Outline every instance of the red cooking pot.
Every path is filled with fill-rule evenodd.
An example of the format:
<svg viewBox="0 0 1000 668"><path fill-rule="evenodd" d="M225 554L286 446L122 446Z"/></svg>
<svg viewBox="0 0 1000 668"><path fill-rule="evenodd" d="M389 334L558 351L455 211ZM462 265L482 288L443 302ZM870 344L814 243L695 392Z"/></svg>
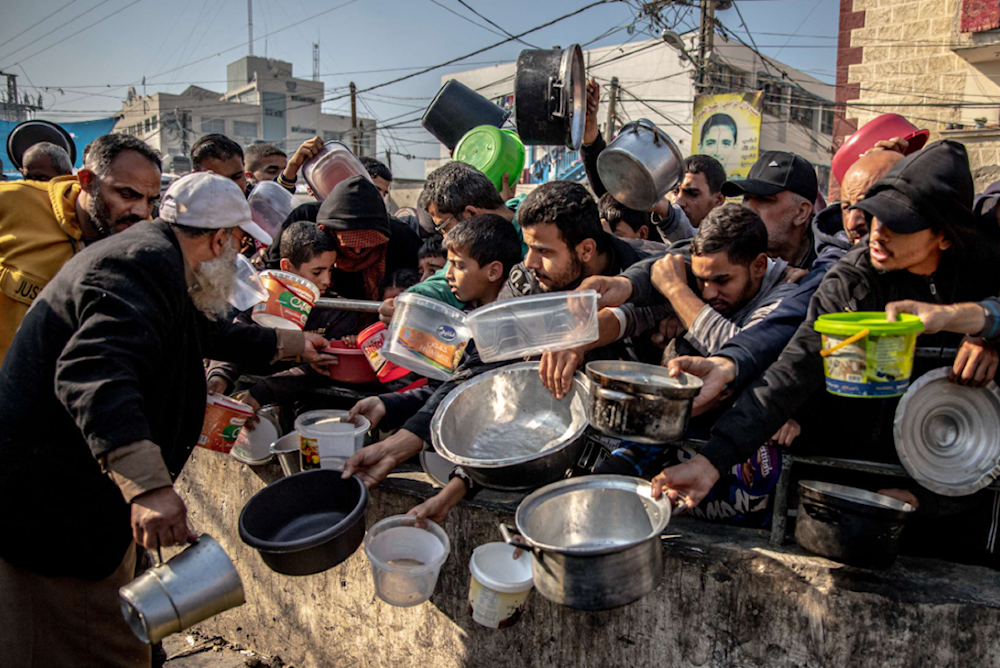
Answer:
<svg viewBox="0 0 1000 668"><path fill-rule="evenodd" d="M929 131L925 129L920 129L901 115L888 113L879 116L865 124L846 140L836 153L832 160L831 170L838 182L842 184L847 170L867 151L880 141L900 137L910 142L906 153L908 155L922 148L928 139Z"/></svg>
<svg viewBox="0 0 1000 668"><path fill-rule="evenodd" d="M343 383L354 384L378 382L378 379L363 350L356 348L351 348L339 341L330 341L329 345L326 350L337 355L340 363L326 367L327 373L331 379Z"/></svg>

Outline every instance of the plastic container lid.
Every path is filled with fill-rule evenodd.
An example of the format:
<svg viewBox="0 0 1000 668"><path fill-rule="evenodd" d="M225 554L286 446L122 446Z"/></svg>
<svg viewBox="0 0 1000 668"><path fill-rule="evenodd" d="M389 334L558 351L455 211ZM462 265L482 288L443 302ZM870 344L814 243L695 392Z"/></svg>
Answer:
<svg viewBox="0 0 1000 668"><path fill-rule="evenodd" d="M924 327L919 317L909 314L899 314L897 322L887 322L885 312L846 312L825 314L818 317L814 324L814 330L820 333L838 336L850 336L859 332L864 329L870 329L870 336L895 336L919 333L923 331Z"/></svg>
<svg viewBox="0 0 1000 668"><path fill-rule="evenodd" d="M323 149L303 165L302 172L304 178L316 197L321 200L325 199L339 182L357 175L362 175L370 181L371 178L366 168L343 142L332 140L325 143Z"/></svg>
<svg viewBox="0 0 1000 668"><path fill-rule="evenodd" d="M494 542L482 545L474 549L470 562L470 571L479 583L495 591L503 593L519 593L533 588L533 572L531 560L527 553L516 560L512 557L516 547L500 542Z"/></svg>
<svg viewBox="0 0 1000 668"><path fill-rule="evenodd" d="M985 388L975 388L959 385L948 380L950 368L944 367L924 374L912 384L897 406L894 422L894 438L897 455L907 472L922 486L936 493L948 496L962 496L975 493L987 486L1000 476L1000 388L992 382Z"/></svg>
<svg viewBox="0 0 1000 668"><path fill-rule="evenodd" d="M491 180L498 191L502 189L502 181L504 173L508 173L511 182L516 182L524 168L525 148L517 134L510 130L482 124L466 133L455 147L453 157L455 161L466 163L480 170Z"/></svg>
<svg viewBox="0 0 1000 668"><path fill-rule="evenodd" d="M346 436L355 437L368 431L371 426L369 421L363 416L356 416L353 423L347 420L348 412L340 410L317 410L304 413L297 417L294 424L296 431L306 436L323 436L339 437Z"/></svg>
<svg viewBox="0 0 1000 668"><path fill-rule="evenodd" d="M597 291L585 290L528 296L505 300L476 309L465 318L476 342L477 350L483 362L502 361L536 355L546 352L562 350L597 341L599 334L597 316Z"/></svg>
<svg viewBox="0 0 1000 668"><path fill-rule="evenodd" d="M217 394L207 395L207 403L239 413L248 416L254 416L254 411L250 406L224 395L216 393Z"/></svg>
<svg viewBox="0 0 1000 668"><path fill-rule="evenodd" d="M251 430L245 426L240 431L235 444L230 453L237 460L249 465L260 465L266 463L272 459L273 455L270 451L270 446L278 440L279 434L277 426L270 420L262 417L258 424Z"/></svg>

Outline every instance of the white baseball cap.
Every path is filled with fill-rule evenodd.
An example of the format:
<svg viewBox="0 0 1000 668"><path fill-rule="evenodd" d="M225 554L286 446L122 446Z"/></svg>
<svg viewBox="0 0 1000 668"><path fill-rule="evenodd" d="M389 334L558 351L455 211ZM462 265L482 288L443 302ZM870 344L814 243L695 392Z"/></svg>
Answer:
<svg viewBox="0 0 1000 668"><path fill-rule="evenodd" d="M230 179L207 171L189 173L171 184L161 200L159 216L167 222L202 229L227 229L238 227L264 245L270 245L273 238L252 220L251 210L244 194L236 183Z"/></svg>

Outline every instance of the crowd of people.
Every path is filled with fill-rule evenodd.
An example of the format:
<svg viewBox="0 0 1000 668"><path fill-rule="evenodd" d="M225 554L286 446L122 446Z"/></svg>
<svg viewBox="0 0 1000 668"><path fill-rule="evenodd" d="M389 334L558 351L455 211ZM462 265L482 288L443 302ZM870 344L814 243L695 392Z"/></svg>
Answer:
<svg viewBox="0 0 1000 668"><path fill-rule="evenodd" d="M241 394L251 407L315 401L309 391L332 384L330 340L354 346L359 332L379 319L391 323L397 296L406 291L468 311L497 301L569 290L598 291L598 341L540 356L539 380L559 399L587 361L613 359L659 364L703 379L689 433L705 441L704 448L604 439L590 470L652 478L654 493L684 498L698 517L760 527L770 520L770 495L784 450L895 462L891 425L898 399L855 400L826 393L815 320L823 314L857 310L915 314L925 323L920 345L960 351L953 359L918 359L914 378L935 366L951 365L954 382L984 387L996 375L1000 334L998 192L976 195L964 146L942 140L904 157L904 140L883 142L854 163L843 179L841 201L823 207L814 166L792 152L764 151L745 180L730 181L717 158L693 154L676 189L649 211L631 210L607 193L595 166L606 144L596 124L597 86L591 81L582 155L590 185L552 181L516 197L511 174L500 192L487 176L463 162L449 162L429 175L416 207L389 212L393 173L376 159L364 159L368 174L343 179L324 200L298 206L272 237L253 221L246 197L255 184L272 180L295 193L301 167L323 147L319 137L307 141L291 155L267 143L243 147L224 135L206 135L191 148L193 172L175 181L161 198L161 158L143 142L124 133L102 136L89 145L83 166L73 175L67 152L52 144L38 144L23 154L23 181L0 183L0 457L0 499L11 509L0 545L0 608L24 613L8 617L0 651L20 665L121 664L149 662L148 649L131 636L119 615L117 589L135 576L139 552L194 540L183 501L172 486L199 437L206 392ZM423 382L412 373L357 402L350 411L389 436L356 452L343 469L372 487L428 445L431 421L443 398L462 382L510 362L483 362L472 341L451 380ZM995 567L996 494L989 490L958 499L934 494L916 484L870 478L857 483L917 507L910 550ZM228 305L238 254L312 281L324 296L382 302L379 315L325 308L313 309L302 332L261 327ZM456 504L480 490L459 466L440 492L409 512L441 523ZM88 545L67 558L66 545ZM247 373L260 379L241 388Z"/></svg>

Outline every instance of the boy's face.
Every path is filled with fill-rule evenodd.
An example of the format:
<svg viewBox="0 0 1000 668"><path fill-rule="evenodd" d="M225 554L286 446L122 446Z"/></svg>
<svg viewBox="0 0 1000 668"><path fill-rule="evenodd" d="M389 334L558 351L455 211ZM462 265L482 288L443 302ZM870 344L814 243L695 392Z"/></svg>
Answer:
<svg viewBox="0 0 1000 668"><path fill-rule="evenodd" d="M489 265L485 268L481 268L478 262L465 254L464 249L448 250L447 257L449 263L446 274L446 278L453 294L462 302L478 304L483 299L488 297L490 288L492 284L489 277Z"/></svg>
<svg viewBox="0 0 1000 668"><path fill-rule="evenodd" d="M330 286L332 281L331 272L337 256L336 251L326 251L315 256L309 260L296 267L286 258L281 258L281 269L298 275L314 283L319 289L322 295Z"/></svg>
<svg viewBox="0 0 1000 668"><path fill-rule="evenodd" d="M421 275L420 280L422 282L431 276L439 270L444 268L446 260L444 257L438 256L429 256L418 260L419 271Z"/></svg>

